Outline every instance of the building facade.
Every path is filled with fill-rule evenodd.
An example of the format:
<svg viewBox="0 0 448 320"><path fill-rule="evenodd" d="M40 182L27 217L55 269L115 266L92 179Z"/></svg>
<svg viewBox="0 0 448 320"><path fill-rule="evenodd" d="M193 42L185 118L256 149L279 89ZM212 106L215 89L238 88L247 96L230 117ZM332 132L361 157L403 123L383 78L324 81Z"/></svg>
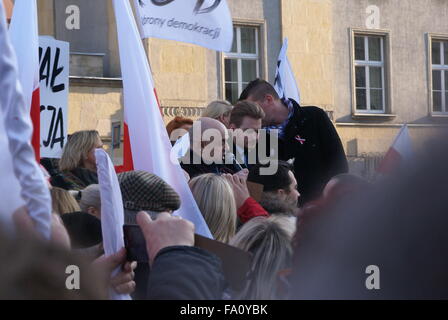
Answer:
<svg viewBox="0 0 448 320"><path fill-rule="evenodd" d="M258 77L274 82L276 61L284 38L289 38L288 55L301 92L301 105L316 105L327 111L340 135L353 172L369 176L403 124L408 124L415 148L423 146L428 136L448 124L448 4L446 0L227 0L234 23L234 44L231 53L220 53L190 44L158 39L143 40L151 66L166 123L178 114L193 118L199 117L203 107L213 100L224 99L234 102L246 84ZM114 129L122 122L122 101L119 57L112 4L111 0L38 0L40 35L48 35L71 43L71 69L69 107L69 132L86 129L97 129L107 144L111 142ZM120 163L120 149L113 151L115 162ZM74 18L79 13L79 22Z"/></svg>

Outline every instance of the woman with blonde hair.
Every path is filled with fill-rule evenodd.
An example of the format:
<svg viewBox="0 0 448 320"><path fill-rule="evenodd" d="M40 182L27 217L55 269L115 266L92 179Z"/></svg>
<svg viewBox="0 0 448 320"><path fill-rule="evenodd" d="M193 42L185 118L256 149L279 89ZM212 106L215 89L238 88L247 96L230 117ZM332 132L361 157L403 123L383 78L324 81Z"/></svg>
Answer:
<svg viewBox="0 0 448 320"><path fill-rule="evenodd" d="M68 213L78 212L80 211L80 207L74 197L70 193L69 191L56 187L50 189L52 201L52 210L56 213L60 215Z"/></svg>
<svg viewBox="0 0 448 320"><path fill-rule="evenodd" d="M236 230L237 213L235 201L232 188L225 178L214 174L205 174L193 178L189 183L190 188L201 212L215 240L220 241L227 244L234 235Z"/></svg>
<svg viewBox="0 0 448 320"><path fill-rule="evenodd" d="M233 108L232 104L227 101L223 100L215 100L217 101L212 101L204 110L201 117L205 117L212 118L219 121L224 124L228 129L230 125L230 115Z"/></svg>
<svg viewBox="0 0 448 320"><path fill-rule="evenodd" d="M91 184L98 184L98 179L96 169L95 149L102 148L103 145L98 132L95 130L89 130L87 131L80 131L76 132L70 136L67 143L64 148L62 156L59 162L59 169L63 177L64 183L64 188L70 190L81 190Z"/></svg>
<svg viewBox="0 0 448 320"><path fill-rule="evenodd" d="M269 218L261 217L254 218L242 226L236 235L231 239L230 244L243 250L250 252L253 256L251 268L252 272L250 279L248 279L245 287L241 292L237 293L235 298L246 300L273 300L281 298L279 282L281 273L290 268L292 261L292 248L291 243L293 234L293 230L289 225L292 221L287 217L278 216Z"/></svg>

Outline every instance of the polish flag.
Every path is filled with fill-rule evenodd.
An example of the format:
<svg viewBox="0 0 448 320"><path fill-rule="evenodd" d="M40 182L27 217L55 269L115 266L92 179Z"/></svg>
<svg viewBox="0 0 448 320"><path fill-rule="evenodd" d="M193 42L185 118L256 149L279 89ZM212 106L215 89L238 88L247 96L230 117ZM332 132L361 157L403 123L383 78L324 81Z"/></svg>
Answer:
<svg viewBox="0 0 448 320"><path fill-rule="evenodd" d="M115 0L113 2L116 20L123 86L125 133L125 156L126 160L132 159L132 169L146 171L160 177L176 190L181 199L181 207L174 214L182 217L194 223L197 234L207 237L212 238L210 231L193 197L179 163L170 161L170 153L172 147L163 121L154 87L149 64L129 1ZM126 137L127 133L131 144L127 146ZM131 165L125 160L125 166L130 167Z"/></svg>
<svg viewBox="0 0 448 320"><path fill-rule="evenodd" d="M385 174L389 174L398 168L405 162L412 158L413 154L413 150L408 128L407 125L403 125L403 126L396 137L392 145L381 162L377 170L378 173Z"/></svg>
<svg viewBox="0 0 448 320"><path fill-rule="evenodd" d="M26 105L29 109L33 126L32 144L35 152L36 159L40 161L40 105L39 82L39 47L38 28L37 7L36 0L16 0L14 6L9 32L12 44L15 50L17 58L19 71L19 79L22 86Z"/></svg>

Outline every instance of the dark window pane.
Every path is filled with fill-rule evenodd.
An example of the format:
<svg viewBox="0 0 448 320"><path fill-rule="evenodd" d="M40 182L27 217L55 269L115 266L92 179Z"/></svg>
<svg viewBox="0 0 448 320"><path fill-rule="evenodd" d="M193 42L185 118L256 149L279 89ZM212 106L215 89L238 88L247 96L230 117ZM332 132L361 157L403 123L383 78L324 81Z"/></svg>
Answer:
<svg viewBox="0 0 448 320"><path fill-rule="evenodd" d="M448 91L448 71L445 71L445 90Z"/></svg>
<svg viewBox="0 0 448 320"><path fill-rule="evenodd" d="M433 90L441 90L441 71L439 70L433 70L432 72Z"/></svg>
<svg viewBox="0 0 448 320"><path fill-rule="evenodd" d="M381 61L381 38L377 37L370 37L368 38L369 46L369 61Z"/></svg>
<svg viewBox="0 0 448 320"><path fill-rule="evenodd" d="M238 81L237 60L235 59L225 59L225 81L228 82L236 82Z"/></svg>
<svg viewBox="0 0 448 320"><path fill-rule="evenodd" d="M366 68L364 67L357 67L355 68L356 76L356 87L359 88L365 88L366 86Z"/></svg>
<svg viewBox="0 0 448 320"><path fill-rule="evenodd" d="M433 91L433 111L436 112L441 112L442 110L442 92L438 91Z"/></svg>
<svg viewBox="0 0 448 320"><path fill-rule="evenodd" d="M433 41L432 44L432 64L441 64L440 47L441 43L436 41Z"/></svg>
<svg viewBox="0 0 448 320"><path fill-rule="evenodd" d="M231 52L237 53L237 29L235 28L233 28L233 42Z"/></svg>
<svg viewBox="0 0 448 320"><path fill-rule="evenodd" d="M383 90L372 89L371 91L370 89L370 98L371 110L383 110Z"/></svg>
<svg viewBox="0 0 448 320"><path fill-rule="evenodd" d="M256 61L257 60L242 60L242 81L245 82L249 82L256 79L257 78Z"/></svg>
<svg viewBox="0 0 448 320"><path fill-rule="evenodd" d="M444 65L448 65L448 41L445 41L444 44Z"/></svg>
<svg viewBox="0 0 448 320"><path fill-rule="evenodd" d="M230 102L233 103L237 102L238 98L239 98L238 93L238 84L234 83L226 83L225 86L225 99Z"/></svg>
<svg viewBox="0 0 448 320"><path fill-rule="evenodd" d="M382 68L378 67L371 67L369 68L370 78L370 86L371 88L375 88L382 89Z"/></svg>
<svg viewBox="0 0 448 320"><path fill-rule="evenodd" d="M246 28L242 27L241 30L241 52L243 53L247 53L256 54L256 47L255 32L255 28Z"/></svg>
<svg viewBox="0 0 448 320"><path fill-rule="evenodd" d="M444 112L448 112L448 91L446 91L445 94L445 108Z"/></svg>
<svg viewBox="0 0 448 320"><path fill-rule="evenodd" d="M366 97L366 89L356 89L356 109L361 110L366 110L366 104L367 106Z"/></svg>
<svg viewBox="0 0 448 320"><path fill-rule="evenodd" d="M358 36L356 36L355 39L355 60L365 60L365 54L364 37Z"/></svg>

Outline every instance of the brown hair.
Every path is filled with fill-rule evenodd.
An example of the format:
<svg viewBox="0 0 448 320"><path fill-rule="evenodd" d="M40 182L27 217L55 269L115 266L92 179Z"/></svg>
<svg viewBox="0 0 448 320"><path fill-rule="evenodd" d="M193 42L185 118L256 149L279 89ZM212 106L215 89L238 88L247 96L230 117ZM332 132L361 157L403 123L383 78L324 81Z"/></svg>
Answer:
<svg viewBox="0 0 448 320"><path fill-rule="evenodd" d="M249 117L257 120L265 118L265 114L261 107L256 103L248 101L241 101L236 103L231 113L230 120L230 124L234 124L238 127L240 127L244 118L245 117Z"/></svg>
<svg viewBox="0 0 448 320"><path fill-rule="evenodd" d="M193 120L191 119L178 116L177 116L167 124L166 129L168 133L168 136L171 136L171 133L175 130L180 128L185 125L193 125Z"/></svg>

